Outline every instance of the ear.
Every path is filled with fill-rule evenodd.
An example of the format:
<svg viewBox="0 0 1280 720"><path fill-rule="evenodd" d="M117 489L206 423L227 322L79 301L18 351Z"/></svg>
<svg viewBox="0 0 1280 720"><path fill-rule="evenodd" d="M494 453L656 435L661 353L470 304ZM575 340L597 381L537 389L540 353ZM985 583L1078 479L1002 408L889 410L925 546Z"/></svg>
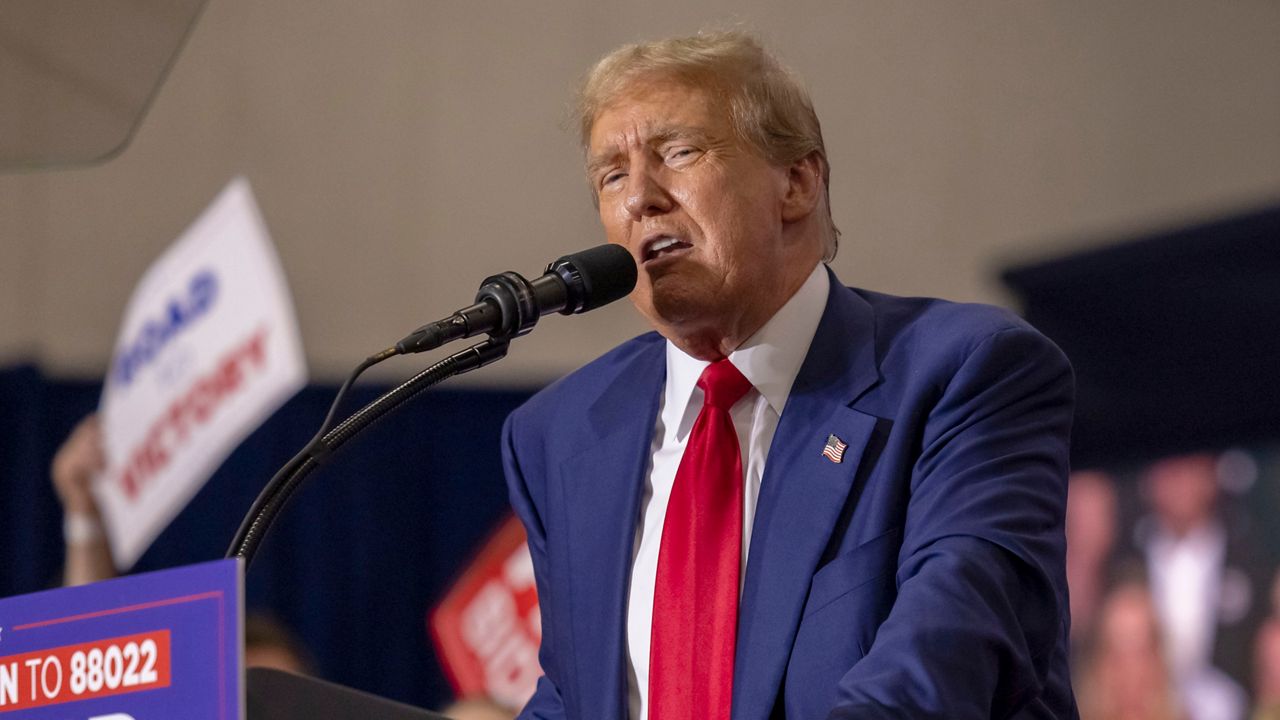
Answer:
<svg viewBox="0 0 1280 720"><path fill-rule="evenodd" d="M791 164L787 169L787 185L782 204L782 220L789 223L802 220L813 214L817 210L824 185L823 176L824 162L816 150Z"/></svg>

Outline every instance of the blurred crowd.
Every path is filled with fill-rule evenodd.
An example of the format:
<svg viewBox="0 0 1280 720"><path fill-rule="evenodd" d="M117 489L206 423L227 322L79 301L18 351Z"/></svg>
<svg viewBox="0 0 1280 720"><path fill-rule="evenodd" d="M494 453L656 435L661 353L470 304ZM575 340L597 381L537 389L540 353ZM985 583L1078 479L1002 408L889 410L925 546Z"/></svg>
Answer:
<svg viewBox="0 0 1280 720"><path fill-rule="evenodd" d="M1244 507L1248 489L1257 478L1257 466L1239 452L1220 456L1204 452L1161 459L1138 471L1135 482L1119 482L1105 471L1078 471L1071 478L1067 518L1068 578L1071 599L1074 676L1082 720L1280 720L1280 588L1267 540Z"/></svg>

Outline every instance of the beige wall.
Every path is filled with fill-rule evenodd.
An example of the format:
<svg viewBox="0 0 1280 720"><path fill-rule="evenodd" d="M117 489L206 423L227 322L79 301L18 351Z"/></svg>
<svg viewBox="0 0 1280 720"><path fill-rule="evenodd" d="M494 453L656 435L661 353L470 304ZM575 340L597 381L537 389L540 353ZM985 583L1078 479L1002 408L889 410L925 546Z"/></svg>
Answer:
<svg viewBox="0 0 1280 720"><path fill-rule="evenodd" d="M620 42L737 23L760 31L808 81L815 97L833 163L833 207L846 239L835 267L845 281L892 292L1007 303L994 274L1005 260L1032 258L1280 198L1280 3L1268 0L1220 3L1159 0L863 2L501 2L212 0L130 148L104 166L52 173L0 176L0 361L34 357L55 372L94 376L105 367L122 307L142 271L234 174L245 173L254 185L293 287L314 375L334 379L366 354L470 300L481 277L504 268L534 274L550 258L600 241L564 112L575 81L594 58ZM500 384L539 383L643 329L631 310L621 305L578 318L550 317L501 364L472 380ZM402 376L418 364L402 361L388 372Z"/></svg>

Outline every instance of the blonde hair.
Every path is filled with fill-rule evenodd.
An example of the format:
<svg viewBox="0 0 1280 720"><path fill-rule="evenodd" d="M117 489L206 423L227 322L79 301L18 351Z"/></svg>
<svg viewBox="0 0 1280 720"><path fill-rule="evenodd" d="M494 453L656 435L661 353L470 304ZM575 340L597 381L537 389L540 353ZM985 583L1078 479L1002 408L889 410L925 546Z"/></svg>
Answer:
<svg viewBox="0 0 1280 720"><path fill-rule="evenodd" d="M818 157L822 175L826 218L824 261L834 259L840 234L831 217L829 197L829 168L820 125L808 93L796 75L781 64L755 37L741 31L723 31L622 46L600 59L588 73L578 93L576 114L582 146L587 149L592 127L602 110L638 82L655 78L668 79L715 94L727 107L733 129L740 139L774 165L787 166L814 153Z"/></svg>

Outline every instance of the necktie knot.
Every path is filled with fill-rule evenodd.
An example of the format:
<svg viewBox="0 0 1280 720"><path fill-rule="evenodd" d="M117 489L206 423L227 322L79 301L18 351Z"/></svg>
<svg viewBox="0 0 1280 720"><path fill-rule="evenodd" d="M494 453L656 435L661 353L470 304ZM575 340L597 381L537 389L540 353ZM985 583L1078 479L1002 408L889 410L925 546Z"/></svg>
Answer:
<svg viewBox="0 0 1280 720"><path fill-rule="evenodd" d="M704 392L706 405L727 411L752 388L750 381L725 357L707 366L700 377L697 384Z"/></svg>

